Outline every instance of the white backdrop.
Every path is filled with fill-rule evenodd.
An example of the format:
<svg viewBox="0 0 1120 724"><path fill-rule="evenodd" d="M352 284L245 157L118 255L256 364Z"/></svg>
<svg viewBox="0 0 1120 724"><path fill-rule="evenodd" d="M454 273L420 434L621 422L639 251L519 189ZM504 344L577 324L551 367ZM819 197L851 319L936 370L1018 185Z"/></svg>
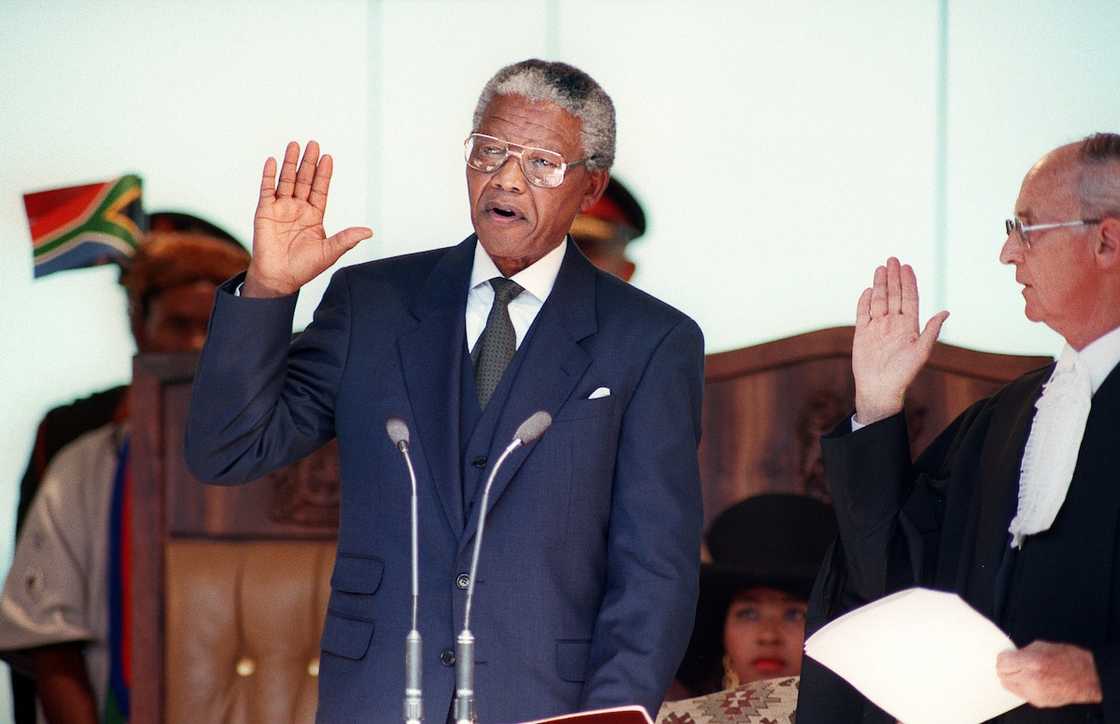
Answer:
<svg viewBox="0 0 1120 724"><path fill-rule="evenodd" d="M137 172L145 178L145 207L200 213L248 241L257 175L265 156L280 153L286 140L316 138L337 161L327 228L368 223L377 234L347 257L350 262L455 243L470 232L460 151L480 85L501 64L533 55L566 60L587 69L614 96L620 118L617 172L646 206L650 231L632 248L639 267L634 283L685 310L701 323L712 352L851 321L856 299L874 265L893 252L916 265L930 314L941 305L953 310L944 338L958 344L998 351L1053 353L1055 335L1026 321L1011 270L998 265L999 225L1011 208L1023 173L1043 151L1096 130L1120 131L1120 6L1113 0L1060 1L860 0L839 4L815 0L686 3L679 0L436 0L103 2L8 0L0 9L0 379L6 392L0 434L0 571L9 559L17 488L38 418L51 406L128 379L132 352L121 295L109 268L65 273L34 282L21 193ZM326 282L322 277L302 293L296 326L305 324ZM0 685L0 722L7 691Z"/></svg>

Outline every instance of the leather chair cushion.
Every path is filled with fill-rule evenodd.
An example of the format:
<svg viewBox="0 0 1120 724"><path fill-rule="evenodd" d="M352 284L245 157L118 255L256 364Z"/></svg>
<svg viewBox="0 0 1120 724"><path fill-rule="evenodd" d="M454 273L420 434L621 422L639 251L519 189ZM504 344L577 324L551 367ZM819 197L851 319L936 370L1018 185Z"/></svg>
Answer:
<svg viewBox="0 0 1120 724"><path fill-rule="evenodd" d="M166 721L170 724L205 721L217 724L254 724L268 722L313 723L316 705L319 646L335 548L333 542L306 541L290 542L189 541L173 540L167 544L166 575Z"/></svg>

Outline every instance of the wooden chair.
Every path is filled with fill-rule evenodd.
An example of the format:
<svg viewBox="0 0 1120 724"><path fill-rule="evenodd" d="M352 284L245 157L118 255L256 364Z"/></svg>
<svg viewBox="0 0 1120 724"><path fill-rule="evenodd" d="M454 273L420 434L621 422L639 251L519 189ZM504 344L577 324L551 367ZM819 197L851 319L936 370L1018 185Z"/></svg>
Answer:
<svg viewBox="0 0 1120 724"><path fill-rule="evenodd" d="M133 571L131 720L140 724L202 722L244 724L271 722L312 723L317 699L319 639L328 595L338 511L337 449L332 444L291 467L244 486L227 488L203 485L187 472L182 453L183 433L196 359L193 355L149 355L135 358L130 411L133 430Z"/></svg>

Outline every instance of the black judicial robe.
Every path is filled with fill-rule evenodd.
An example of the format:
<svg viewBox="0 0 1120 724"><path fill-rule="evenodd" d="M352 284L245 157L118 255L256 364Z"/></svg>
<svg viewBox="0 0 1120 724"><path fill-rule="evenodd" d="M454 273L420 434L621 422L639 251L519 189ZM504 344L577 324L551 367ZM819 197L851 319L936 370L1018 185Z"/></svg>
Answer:
<svg viewBox="0 0 1120 724"><path fill-rule="evenodd" d="M1094 396L1068 495L1050 531L1027 537L1021 550L1010 553L1008 527L1016 509L1021 460L1042 387L1053 371L1053 364L1025 375L965 411L912 463L904 417L899 414L852 433L847 420L822 439L825 464L841 533L822 566L810 600L807 634L851 609L914 584L955 593L992 620L1020 647L1037 640L1073 644L1092 651L1101 681L1103 704L1044 709L1022 706L995 720L1007 724L1120 721L1120 448L1120 366L1114 368ZM806 656L797 717L799 724L893 721L830 671Z"/></svg>

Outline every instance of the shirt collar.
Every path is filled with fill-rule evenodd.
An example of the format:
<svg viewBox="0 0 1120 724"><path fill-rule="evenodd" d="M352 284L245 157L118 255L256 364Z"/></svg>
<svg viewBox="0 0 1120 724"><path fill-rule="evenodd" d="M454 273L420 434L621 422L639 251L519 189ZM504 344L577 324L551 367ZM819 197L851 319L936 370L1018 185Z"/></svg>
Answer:
<svg viewBox="0 0 1120 724"><path fill-rule="evenodd" d="M1063 357L1072 354L1085 368L1089 374L1093 395L1097 391L1104 381L1120 361L1120 326L1088 344L1077 353L1067 344L1062 354Z"/></svg>
<svg viewBox="0 0 1120 724"><path fill-rule="evenodd" d="M510 278L542 303L547 299L555 283L565 255L568 241L567 236L563 241L539 260ZM473 289L488 282L491 278L503 276L480 242L476 241L474 258L469 287Z"/></svg>

